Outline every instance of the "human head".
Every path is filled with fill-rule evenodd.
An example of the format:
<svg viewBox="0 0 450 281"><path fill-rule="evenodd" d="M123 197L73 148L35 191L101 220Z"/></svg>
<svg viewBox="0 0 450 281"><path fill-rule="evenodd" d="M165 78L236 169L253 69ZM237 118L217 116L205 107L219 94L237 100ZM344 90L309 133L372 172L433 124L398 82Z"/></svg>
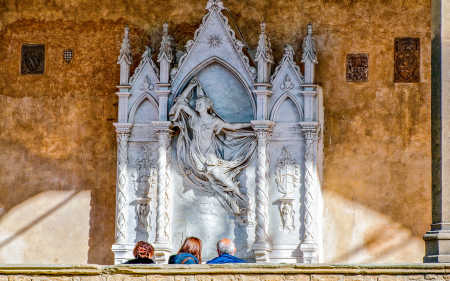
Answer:
<svg viewBox="0 0 450 281"><path fill-rule="evenodd" d="M199 238L193 237L190 237L186 238L183 244L178 252L178 254L181 253L189 253L193 255L198 259L199 263L201 263L201 250L202 248L201 241Z"/></svg>
<svg viewBox="0 0 450 281"><path fill-rule="evenodd" d="M217 251L219 255L225 254L234 255L236 251L236 248L232 240L228 239L229 238L224 238L217 242Z"/></svg>
<svg viewBox="0 0 450 281"><path fill-rule="evenodd" d="M144 241L140 241L138 242L137 242L133 251L133 256L134 254L135 258L149 258L149 259L153 258L154 253L154 249L152 245Z"/></svg>
<svg viewBox="0 0 450 281"><path fill-rule="evenodd" d="M200 110L208 111L213 107L213 103L211 99L205 96L201 96L203 97L199 97L196 102L196 111L202 111Z"/></svg>

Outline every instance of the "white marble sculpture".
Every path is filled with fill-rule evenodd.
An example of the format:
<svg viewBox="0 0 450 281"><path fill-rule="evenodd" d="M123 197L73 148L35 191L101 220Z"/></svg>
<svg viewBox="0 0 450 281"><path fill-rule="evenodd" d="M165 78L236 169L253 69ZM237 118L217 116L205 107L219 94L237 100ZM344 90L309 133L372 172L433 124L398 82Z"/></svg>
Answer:
<svg viewBox="0 0 450 281"><path fill-rule="evenodd" d="M239 214L247 208L248 202L240 191L239 184L235 178L248 164L256 146L255 138L252 131L245 131L241 129L251 128L251 123L229 123L224 121L215 113L212 100L206 96L199 83L196 79L192 79L189 85L176 100L170 111L170 115L175 127L179 128L179 134L176 149L180 170L184 171L184 175L195 186L202 189L206 192L211 192L221 197L221 202L235 214ZM188 105L193 89L197 90L197 96L195 109ZM231 147L232 153L228 160L224 159L223 146Z"/></svg>
<svg viewBox="0 0 450 281"><path fill-rule="evenodd" d="M314 82L315 67L318 62L316 45L313 38L312 25L307 25L302 50L303 74L294 58L294 47L286 44L282 58L272 73L274 61L267 26L262 22L254 58L244 54L245 43L240 41L222 12L225 8L221 0L207 0L206 13L192 40L186 41L184 53L175 56L169 26L164 23L157 64L152 61L152 49L146 48L137 67L131 76L132 55L126 27L118 59L121 71L117 95L119 99L118 121L115 125L118 143L116 209L116 241L112 248L115 256L115 263L120 263L131 257L134 243L143 239L155 245L155 260L162 264L178 247L186 236L197 236L203 240L203 258L207 259L215 255L215 241L226 236L234 240L238 249L237 255L249 261L264 262L292 262L313 263L321 260L322 221L321 172L323 111L321 89Z"/></svg>

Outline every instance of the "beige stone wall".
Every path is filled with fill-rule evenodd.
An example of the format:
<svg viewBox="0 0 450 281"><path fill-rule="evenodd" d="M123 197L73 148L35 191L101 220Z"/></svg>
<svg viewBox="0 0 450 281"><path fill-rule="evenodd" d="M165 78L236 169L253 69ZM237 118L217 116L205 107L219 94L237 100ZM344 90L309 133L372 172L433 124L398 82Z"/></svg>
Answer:
<svg viewBox="0 0 450 281"><path fill-rule="evenodd" d="M117 100L114 94L119 75L116 61L124 24L130 25L136 65L146 43L157 49L162 22L167 21L179 49L191 38L204 13L205 0L150 0L112 0L82 1L78 0L26 1L0 0L0 263L92 263L107 264L112 262L111 245L114 239L115 173L116 150L113 125L117 112ZM393 1L341 0L229 0L225 3L248 44L254 47L257 42L257 24L264 19L278 60L284 43L290 43L299 51L307 22L313 22L319 51L318 82L323 86L325 110L324 160L324 262L420 262L424 253L424 244L421 237L431 223L430 135L430 0ZM394 37L419 37L421 41L421 82L413 84L393 84L393 51ZM44 43L46 47L46 67L44 75L20 75L20 48L23 43ZM345 83L345 55L354 52L369 52L369 83ZM74 48L74 61L70 64L63 63L62 54L64 48Z"/></svg>

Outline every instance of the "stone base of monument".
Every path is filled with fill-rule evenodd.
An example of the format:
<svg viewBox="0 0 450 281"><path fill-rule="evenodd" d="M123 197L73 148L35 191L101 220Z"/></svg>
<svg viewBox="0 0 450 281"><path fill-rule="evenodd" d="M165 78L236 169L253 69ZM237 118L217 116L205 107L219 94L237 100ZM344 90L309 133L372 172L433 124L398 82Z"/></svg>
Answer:
<svg viewBox="0 0 450 281"><path fill-rule="evenodd" d="M422 260L426 263L450 263L450 230L433 230L428 232L424 235L424 239L426 243L426 254Z"/></svg>
<svg viewBox="0 0 450 281"><path fill-rule="evenodd" d="M129 260L134 258L132 254L135 244L113 244L112 246L112 250L115 256L115 264L121 264Z"/></svg>

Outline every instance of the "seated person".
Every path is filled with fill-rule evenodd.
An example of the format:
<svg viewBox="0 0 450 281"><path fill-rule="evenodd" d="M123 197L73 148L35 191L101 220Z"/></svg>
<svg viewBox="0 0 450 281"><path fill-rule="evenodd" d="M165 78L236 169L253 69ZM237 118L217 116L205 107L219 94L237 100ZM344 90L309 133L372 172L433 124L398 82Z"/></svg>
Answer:
<svg viewBox="0 0 450 281"><path fill-rule="evenodd" d="M246 263L246 261L236 257L234 255L236 252L236 248L232 240L228 239L229 238L225 238L217 242L217 251L219 256L207 262L207 264L215 264L234 263Z"/></svg>
<svg viewBox="0 0 450 281"><path fill-rule="evenodd" d="M176 255L172 255L169 259L169 264L197 264L201 263L201 240L195 237L190 237L186 238L183 244L180 249Z"/></svg>
<svg viewBox="0 0 450 281"><path fill-rule="evenodd" d="M144 241L141 241L137 242L135 247L133 251L133 255L135 256L135 259L130 260L124 263L127 264L153 264L155 263L153 259L154 251L154 249L152 245Z"/></svg>

